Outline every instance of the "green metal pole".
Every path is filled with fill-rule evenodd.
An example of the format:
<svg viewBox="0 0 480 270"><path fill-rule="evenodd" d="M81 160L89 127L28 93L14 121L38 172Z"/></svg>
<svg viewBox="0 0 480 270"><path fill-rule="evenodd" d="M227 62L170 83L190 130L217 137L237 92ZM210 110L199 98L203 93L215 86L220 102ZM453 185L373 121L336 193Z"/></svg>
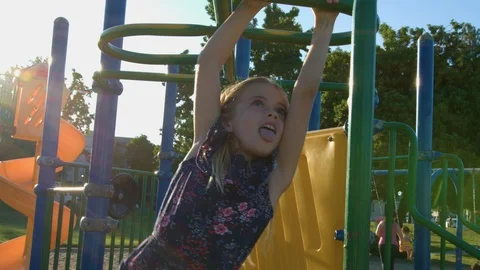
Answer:
<svg viewBox="0 0 480 270"><path fill-rule="evenodd" d="M387 193L386 216L386 230L385 237L386 235L385 248L385 259L384 270L391 270L390 263L392 259L391 253L392 248L392 230L394 207L394 195L395 166L396 146L396 142L397 136L396 129L390 129L389 152L389 161L387 187Z"/></svg>
<svg viewBox="0 0 480 270"><path fill-rule="evenodd" d="M352 55L351 59L350 90L351 103L349 111L348 136L347 177L345 224L346 236L344 246L344 269L350 269L361 270L369 268L369 232L371 193L372 145L373 127L373 114L375 79L375 60L376 40L377 4L376 0L355 0L353 8Z"/></svg>
<svg viewBox="0 0 480 270"><path fill-rule="evenodd" d="M465 225L465 226L473 231L478 234L480 234L480 227L474 224L467 220L464 214L464 166L463 162L457 155L453 154L444 153L441 157L453 160L457 164L458 170L458 177L457 198L456 203L457 201L457 209L458 221Z"/></svg>
<svg viewBox="0 0 480 270"><path fill-rule="evenodd" d="M446 229L445 222L446 222L447 208L446 203L447 199L447 195L448 173L448 160L443 160L443 170L441 192L441 207L440 220L442 229ZM446 245L446 241L444 237L441 237L440 259L440 269L443 270L445 269L445 265Z"/></svg>
<svg viewBox="0 0 480 270"><path fill-rule="evenodd" d="M217 26L219 26L224 23L227 18L231 15L232 11L232 4L231 0L226 0L228 1L222 0L223 1L217 0L213 0L214 5L215 19L216 17ZM234 52L233 50L231 55L225 64L224 69L225 73L225 77L231 82L235 80L235 65Z"/></svg>

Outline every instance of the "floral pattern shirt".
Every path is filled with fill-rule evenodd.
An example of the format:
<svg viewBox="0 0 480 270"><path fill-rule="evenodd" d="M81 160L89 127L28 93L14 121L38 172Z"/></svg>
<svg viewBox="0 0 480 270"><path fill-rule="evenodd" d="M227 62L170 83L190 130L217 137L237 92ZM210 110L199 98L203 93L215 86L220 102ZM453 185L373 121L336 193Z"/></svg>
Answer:
<svg viewBox="0 0 480 270"><path fill-rule="evenodd" d="M173 178L165 196L152 234L137 247L121 265L121 269L239 269L261 235L273 216L273 209L270 201L268 189L268 177L275 164L275 152L268 158L258 159L248 162L240 155L233 155L231 167L224 181L224 192L219 191L214 181L209 185L209 180L212 174L211 160L214 154L225 141L228 133L223 127L221 117L209 131L206 140L195 157L182 162Z"/></svg>

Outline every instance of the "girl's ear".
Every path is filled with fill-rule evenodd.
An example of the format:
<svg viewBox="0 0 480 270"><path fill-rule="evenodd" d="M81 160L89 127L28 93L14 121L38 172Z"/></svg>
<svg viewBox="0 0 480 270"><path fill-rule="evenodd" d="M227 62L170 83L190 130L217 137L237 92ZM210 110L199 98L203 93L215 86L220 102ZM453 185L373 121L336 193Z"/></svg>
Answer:
<svg viewBox="0 0 480 270"><path fill-rule="evenodd" d="M226 131L231 132L233 132L233 129L231 121L227 119L226 118L224 122L223 120L223 125Z"/></svg>
<svg viewBox="0 0 480 270"><path fill-rule="evenodd" d="M222 123L223 126L227 132L233 132L233 127L230 119L229 118L228 112L224 111L221 113Z"/></svg>

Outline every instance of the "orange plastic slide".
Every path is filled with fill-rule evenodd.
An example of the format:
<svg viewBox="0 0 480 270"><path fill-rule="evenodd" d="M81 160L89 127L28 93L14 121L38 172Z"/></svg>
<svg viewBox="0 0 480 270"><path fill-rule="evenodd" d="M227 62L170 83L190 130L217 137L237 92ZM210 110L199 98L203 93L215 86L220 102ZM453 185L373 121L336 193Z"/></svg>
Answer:
<svg viewBox="0 0 480 270"><path fill-rule="evenodd" d="M0 270L9 270L24 269L28 263L29 253L28 251L31 246L27 239L31 239L31 230L34 218L36 198L33 189L37 181L37 166L34 157L21 159L4 161L0 161L0 200L29 218L29 224L26 235L16 238L0 244ZM38 144L41 144L41 137L43 126L37 124L43 122L43 115L44 108L34 107L34 112L42 112L41 116L37 118L30 112L32 111L28 101L33 104L35 100L45 100L45 89L46 77L44 73L37 82L45 82L41 84L43 91L38 91L38 89L27 89L26 84L22 85L18 88L18 99L15 120L15 125L17 129L16 137L24 139L37 141L37 149L41 149ZM85 143L85 139L81 132L69 123L62 119L60 123L58 151L58 157L65 162L74 162L84 149ZM55 244L55 239L57 232L57 227L59 207L59 203L55 202L53 212L51 236L51 249ZM70 213L70 209L64 206L61 233L61 241L63 242L67 239L68 233L68 225ZM22 115L25 115L26 110L29 119L37 119L36 125L28 125L29 121L23 121ZM42 70L45 70L45 66L41 66Z"/></svg>

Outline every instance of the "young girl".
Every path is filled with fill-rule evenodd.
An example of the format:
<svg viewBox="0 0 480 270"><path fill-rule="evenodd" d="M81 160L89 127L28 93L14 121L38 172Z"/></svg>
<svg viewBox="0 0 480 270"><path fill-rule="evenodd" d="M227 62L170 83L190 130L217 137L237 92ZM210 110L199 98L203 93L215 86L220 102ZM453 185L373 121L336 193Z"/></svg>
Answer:
<svg viewBox="0 0 480 270"><path fill-rule="evenodd" d="M407 226L403 226L402 229L402 236L400 241L399 250L401 252L406 252L407 254L407 259L409 260L413 260L413 242L410 235L410 230Z"/></svg>
<svg viewBox="0 0 480 270"><path fill-rule="evenodd" d="M259 0L244 0L209 40L198 59L195 84L194 131L194 144L177 171L166 194L152 234L132 252L121 265L121 269L239 269L272 218L278 201L283 192L289 187L295 172L306 134L312 105L319 88L334 25L338 12L323 11L314 9L315 23L311 47L294 88L290 106L283 90L269 78L251 78L237 84L221 93L219 73L239 38L254 16L269 3ZM326 0L332 5L339 0Z"/></svg>

